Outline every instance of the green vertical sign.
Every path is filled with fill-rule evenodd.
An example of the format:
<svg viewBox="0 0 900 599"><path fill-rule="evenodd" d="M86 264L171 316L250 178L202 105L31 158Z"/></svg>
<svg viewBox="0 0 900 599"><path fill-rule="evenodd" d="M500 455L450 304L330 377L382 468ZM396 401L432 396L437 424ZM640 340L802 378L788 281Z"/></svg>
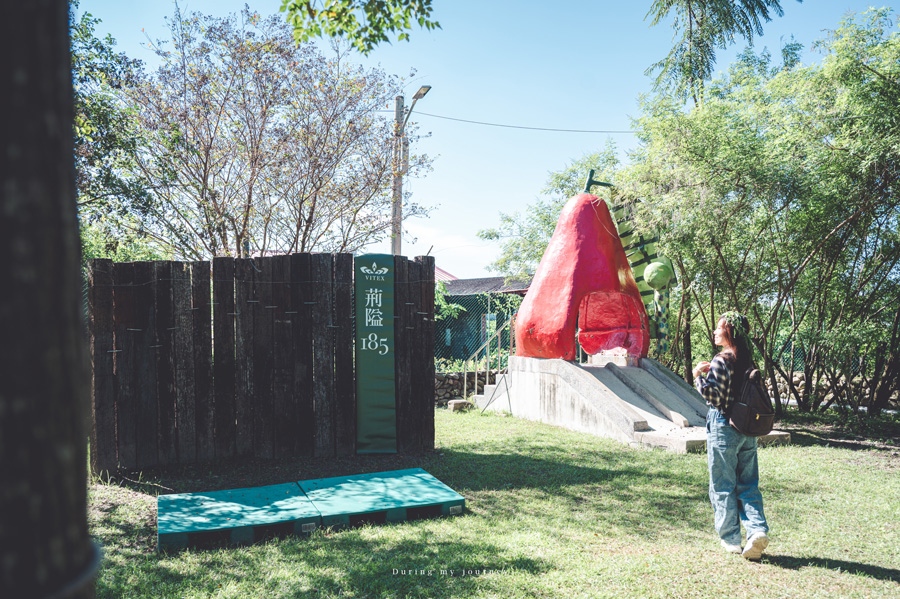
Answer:
<svg viewBox="0 0 900 599"><path fill-rule="evenodd" d="M394 255L370 254L355 257L356 366L357 392L357 453L397 453L396 428L394 309Z"/></svg>

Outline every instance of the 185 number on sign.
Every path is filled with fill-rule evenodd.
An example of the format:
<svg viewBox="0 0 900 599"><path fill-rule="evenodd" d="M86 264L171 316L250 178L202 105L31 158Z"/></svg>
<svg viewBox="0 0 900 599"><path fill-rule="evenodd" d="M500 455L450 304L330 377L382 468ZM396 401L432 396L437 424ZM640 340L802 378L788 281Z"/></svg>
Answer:
<svg viewBox="0 0 900 599"><path fill-rule="evenodd" d="M377 351L379 355L385 355L388 353L389 349L387 342L387 338L379 338L377 333L372 333L366 337L361 337L361 349L369 351Z"/></svg>

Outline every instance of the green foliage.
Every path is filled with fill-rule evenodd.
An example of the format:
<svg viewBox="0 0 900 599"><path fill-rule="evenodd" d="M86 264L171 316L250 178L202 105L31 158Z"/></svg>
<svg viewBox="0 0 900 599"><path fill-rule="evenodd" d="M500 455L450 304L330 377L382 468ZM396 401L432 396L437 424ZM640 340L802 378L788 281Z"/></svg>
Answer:
<svg viewBox="0 0 900 599"><path fill-rule="evenodd" d="M900 34L891 23L891 10L883 9L847 19L818 46L826 54L820 65L802 66L797 59L800 48L795 42L787 45L778 65L768 53L743 52L722 78L707 85L703 104L690 107L663 93L642 100L642 112L635 124L642 146L631 155L632 164L603 177L615 183L616 201L634 202L635 232L659 236L659 250L672 259L681 287L671 292L672 345L664 361L677 372L694 359L692 346L704 360L713 352L712 333L718 315L732 308L748 315L757 356L770 379L785 368L780 358L786 343L805 348L807 377L826 381L822 391L789 392L803 409L823 409L832 402L879 412L900 386L900 297L900 74ZM495 266L503 272L516 272L525 258L530 268L543 254L561 205L542 200L522 216L502 216L501 228L489 236L503 240L503 254ZM579 191L573 167L584 174L593 166L591 157L553 176L549 187L558 193ZM861 395L845 383L855 375L869 381L868 395Z"/></svg>
<svg viewBox="0 0 900 599"><path fill-rule="evenodd" d="M126 228L120 228L110 229L110 222L102 218L81 224L82 261L99 258L107 258L117 262L164 260L172 260L174 256L161 251L145 239ZM139 229L139 224L133 223L135 231Z"/></svg>
<svg viewBox="0 0 900 599"><path fill-rule="evenodd" d="M320 36L346 37L357 50L366 56L378 43L390 41L388 34L397 33L397 40L409 40L408 32L415 23L429 31L440 28L439 22L431 20L432 7L430 0L282 0L281 11L287 13L287 21L293 26L295 39L299 42L304 42Z"/></svg>
<svg viewBox="0 0 900 599"><path fill-rule="evenodd" d="M888 11L873 11L861 23L849 18L819 46L827 53L820 66L802 67L794 60L795 49L786 53L786 65L772 65L770 55L745 52L724 78L709 85L703 105L687 111L665 95L646 100L638 125L643 145L624 178L626 194L654 199L639 206L638 226L661 233L660 245L683 271L694 309L708 335L714 316L731 307L750 316L754 340L772 374L781 367L773 355L784 336L805 335L808 348L819 358L806 363L835 382L847 359L837 348L848 348L870 366L863 371L874 383L895 386L885 367L898 368L886 345L862 343L863 336L839 340L825 331L883 329L889 335L864 338L888 341L897 310L900 255L897 184L900 176L900 136L896 116L900 111L900 89L895 82L900 55L897 32L889 33ZM796 396L802 407L812 406L810 397ZM846 392L835 400L850 403L857 401Z"/></svg>
<svg viewBox="0 0 900 599"><path fill-rule="evenodd" d="M100 20L87 13L75 21L78 2L73 0L70 4L70 36L75 115L74 130L74 159L84 258L149 255L148 240L134 220L136 216L148 212L152 199L142 178L131 175L136 154L141 143L141 134L134 126L134 120L121 100L121 91L136 84L140 63L114 51L115 41L111 36L101 39L96 37L95 29Z"/></svg>
<svg viewBox="0 0 900 599"><path fill-rule="evenodd" d="M770 11L781 17L783 13L779 0L654 0L647 17L652 16L651 25L656 25L674 13L672 24L675 34L676 43L668 56L650 67L646 74L657 72L656 86L673 92L680 100L692 95L696 102L700 96L704 82L710 78L715 62L716 49L724 49L734 43L736 36L743 37L752 45L754 35L763 35L762 23L771 20Z"/></svg>
<svg viewBox="0 0 900 599"><path fill-rule="evenodd" d="M459 304L449 302L446 296L447 292L445 283L442 281L437 281L435 287L435 320L440 321L448 318L455 319L461 312L465 312L466 308Z"/></svg>

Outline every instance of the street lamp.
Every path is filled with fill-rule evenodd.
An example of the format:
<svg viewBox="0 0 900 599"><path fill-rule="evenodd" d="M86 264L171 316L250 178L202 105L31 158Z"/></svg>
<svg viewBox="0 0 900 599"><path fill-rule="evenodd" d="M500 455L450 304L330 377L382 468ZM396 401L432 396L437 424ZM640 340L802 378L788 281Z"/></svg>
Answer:
<svg viewBox="0 0 900 599"><path fill-rule="evenodd" d="M394 162L392 204L392 241L391 246L393 255L401 255L402 196L402 178L408 169L408 141L405 135L405 128L416 102L427 94L432 86L423 86L414 94L412 103L407 112L404 107L404 96L398 95L395 99Z"/></svg>

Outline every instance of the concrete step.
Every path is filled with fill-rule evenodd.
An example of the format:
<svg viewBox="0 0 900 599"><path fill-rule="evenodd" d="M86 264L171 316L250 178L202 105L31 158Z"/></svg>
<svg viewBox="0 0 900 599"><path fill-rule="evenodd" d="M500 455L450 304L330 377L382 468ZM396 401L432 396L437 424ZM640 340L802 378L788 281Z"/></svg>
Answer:
<svg viewBox="0 0 900 599"><path fill-rule="evenodd" d="M473 400L477 408L483 409L489 402L494 404L501 400L505 402L505 398L510 388L508 379L506 374L501 374L496 377L496 383L484 386L483 393L475 396Z"/></svg>

